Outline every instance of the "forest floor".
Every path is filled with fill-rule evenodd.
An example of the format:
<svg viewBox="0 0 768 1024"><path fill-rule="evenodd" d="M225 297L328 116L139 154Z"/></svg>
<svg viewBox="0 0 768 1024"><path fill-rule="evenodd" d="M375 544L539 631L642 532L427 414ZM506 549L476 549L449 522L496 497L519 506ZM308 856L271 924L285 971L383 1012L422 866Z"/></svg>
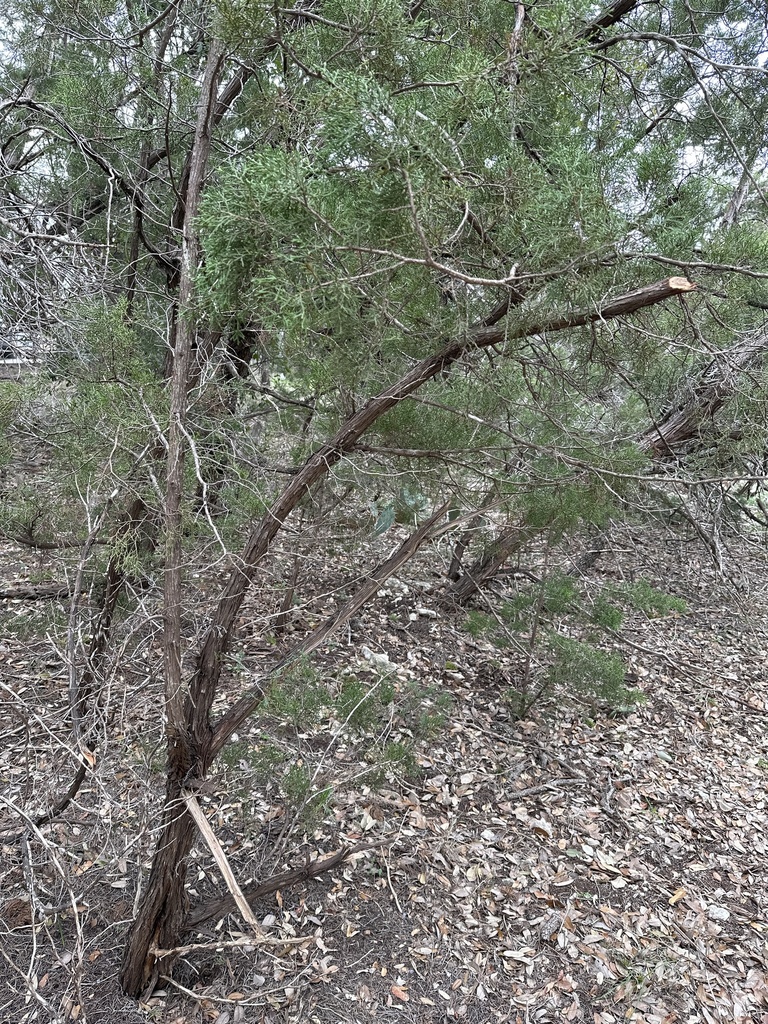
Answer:
<svg viewBox="0 0 768 1024"><path fill-rule="evenodd" d="M581 582L586 589L638 574L684 601L687 609L654 618L635 609L604 646L621 654L642 701L620 711L561 693L548 694L519 722L507 696L520 671L519 656L466 629L467 612L439 601L440 580L422 559L316 660L325 684L389 690L373 719L351 732L355 704L341 722L305 705L293 728L254 718L216 767L201 803L241 885L355 843L381 843L319 877L254 901L252 909L275 944L261 946L236 914L208 922L161 988L140 1005L124 998L116 985L122 943L155 838L162 790L163 743L158 712L157 624L123 631L112 677L101 699L104 732L92 770L74 802L49 825L23 828L66 790L73 773L67 725L66 603L18 600L0 602L4 625L0 645L2 708L0 756L0 1021L110 1021L326 1024L333 1022L529 1022L768 1023L768 579L764 547L735 545L730 555L741 568L740 589L720 577L694 543L616 530L608 550ZM243 680L274 659L276 646L262 643L265 601L249 605L232 673ZM5 545L0 556L1 585L56 577L62 566L49 556ZM223 884L202 841L189 876L191 903L223 892ZM322 595L306 600L289 629L300 634L324 608ZM372 784L372 749L402 753ZM491 608L517 585L511 575L489 596ZM341 566L317 572L326 596ZM314 779L309 796L328 786L322 801L301 797L307 773Z"/></svg>

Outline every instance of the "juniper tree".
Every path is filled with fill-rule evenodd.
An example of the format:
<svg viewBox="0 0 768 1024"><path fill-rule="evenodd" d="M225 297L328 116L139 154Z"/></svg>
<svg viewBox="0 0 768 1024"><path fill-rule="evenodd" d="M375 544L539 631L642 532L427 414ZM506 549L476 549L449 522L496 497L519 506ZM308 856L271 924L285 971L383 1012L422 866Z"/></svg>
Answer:
<svg viewBox="0 0 768 1024"><path fill-rule="evenodd" d="M415 530L337 614L293 653L307 653L344 621L429 538L486 510L500 526L496 552L517 550L541 530L553 540L623 513L648 477L679 442L714 438L675 464L675 480L760 477L743 465L764 451L763 313L766 254L764 219L765 8L755 4L639 5L461 3L321 2L284 10L246 1L213 5L46 4L7 13L5 33L2 257L23 303L4 301L9 331L40 333L52 355L48 371L68 389L55 408L69 433L54 450L67 518L25 524L26 542L93 541L76 533L75 496L95 493L96 528L113 539L100 613L71 704L74 719L103 665L119 591L127 582L125 550L154 555L164 591L164 675L168 765L163 824L151 873L127 945L122 978L126 991L138 995L171 964L187 919L183 869L196 832L186 801L236 728L258 708L263 691L226 689L231 701L217 719L212 711L244 599L285 523L299 508L318 509L324 486L354 509L368 506L374 533L400 520ZM231 575L195 627L200 644L183 658L184 560L202 557L211 541L233 558ZM716 393L678 398L684 380L721 381L706 370L716 353L747 346L749 357ZM15 430L25 423L26 392L9 392L7 419ZM9 501L7 532L18 531Z"/></svg>

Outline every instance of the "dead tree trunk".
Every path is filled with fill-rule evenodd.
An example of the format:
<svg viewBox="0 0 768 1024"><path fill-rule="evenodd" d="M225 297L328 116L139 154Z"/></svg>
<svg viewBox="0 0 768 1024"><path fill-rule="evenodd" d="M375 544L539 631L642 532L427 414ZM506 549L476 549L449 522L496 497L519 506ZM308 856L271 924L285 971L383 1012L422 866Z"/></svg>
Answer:
<svg viewBox="0 0 768 1024"><path fill-rule="evenodd" d="M646 430L639 440L639 448L653 459L662 460L685 452L688 446L698 444L704 431L711 431L714 417L743 381L743 374L761 360L768 349L768 334L762 331L724 352L717 354L706 367L682 388L678 399L659 421Z"/></svg>
<svg viewBox="0 0 768 1024"><path fill-rule="evenodd" d="M183 750L179 749L172 769L167 781L161 839L155 851L149 876L138 914L130 930L121 973L121 983L125 993L137 997L153 988L161 972L171 970L172 955L164 959L155 955L155 949L172 949L177 945L188 911L186 889L186 861L195 839L196 827L186 808L181 793L184 775L180 774L186 761Z"/></svg>
<svg viewBox="0 0 768 1024"><path fill-rule="evenodd" d="M481 588L483 583L494 576L513 554L520 550L540 530L518 524L504 530L464 575L457 580L449 592L459 604L464 604Z"/></svg>

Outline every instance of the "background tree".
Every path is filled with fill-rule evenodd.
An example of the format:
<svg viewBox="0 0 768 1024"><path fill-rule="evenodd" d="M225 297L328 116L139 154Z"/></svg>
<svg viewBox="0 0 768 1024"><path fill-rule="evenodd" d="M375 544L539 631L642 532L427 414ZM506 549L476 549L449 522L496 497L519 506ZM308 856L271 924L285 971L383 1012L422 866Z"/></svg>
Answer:
<svg viewBox="0 0 768 1024"><path fill-rule="evenodd" d="M544 537L555 552L620 516L683 510L722 555L722 510L744 507L758 517L764 447L764 230L765 12L762 5L591 4L401 4L375 1L274 8L245 3L137 8L134 4L49 5L7 13L5 35L2 255L8 269L7 331L17 347L44 349L47 373L5 390L3 409L13 438L35 437L49 464L50 499L17 487L5 496L4 531L27 544L81 544L84 582L103 580L88 640L70 644L70 707L87 768L98 704L90 699L105 673L120 594L162 588L164 696L168 760L163 830L127 947L122 978L126 991L138 995L171 963L187 920L184 866L196 834L188 799L232 734L263 700L263 686L238 691L228 674L224 707L213 711L228 658L237 650L237 616L277 537L299 509L321 522L349 513L380 536L397 522L416 528L391 557L368 572L342 610L284 656L281 665L316 647L430 539L451 529L463 548L491 544L462 575L460 551L452 564L458 599L466 600L511 556ZM193 568L221 577L221 592L204 608L187 606ZM357 527L346 538L368 565L370 530ZM44 439L37 428L44 393L57 428ZM290 596L305 584L297 572L284 585ZM84 610L74 594L70 636ZM78 529L84 503L91 529Z"/></svg>

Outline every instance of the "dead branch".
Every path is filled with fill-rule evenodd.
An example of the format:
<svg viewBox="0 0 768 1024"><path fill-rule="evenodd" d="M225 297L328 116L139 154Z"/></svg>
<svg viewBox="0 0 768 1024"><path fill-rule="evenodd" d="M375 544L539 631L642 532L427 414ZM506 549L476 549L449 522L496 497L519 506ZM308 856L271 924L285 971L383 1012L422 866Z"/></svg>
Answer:
<svg viewBox="0 0 768 1024"><path fill-rule="evenodd" d="M58 582L34 584L26 582L22 582L0 589L0 600L18 600L31 601L57 599L68 597L72 591L72 584Z"/></svg>
<svg viewBox="0 0 768 1024"><path fill-rule="evenodd" d="M389 844L393 840L382 840L368 843L361 843L351 847L345 847L326 857L309 861L303 866L274 875L264 881L245 886L241 892L249 902L282 889L307 881L331 870L354 855L369 850L376 849ZM230 895L203 903L191 912L185 924L185 931L193 930L207 921L220 918L231 912L235 907L235 899Z"/></svg>

